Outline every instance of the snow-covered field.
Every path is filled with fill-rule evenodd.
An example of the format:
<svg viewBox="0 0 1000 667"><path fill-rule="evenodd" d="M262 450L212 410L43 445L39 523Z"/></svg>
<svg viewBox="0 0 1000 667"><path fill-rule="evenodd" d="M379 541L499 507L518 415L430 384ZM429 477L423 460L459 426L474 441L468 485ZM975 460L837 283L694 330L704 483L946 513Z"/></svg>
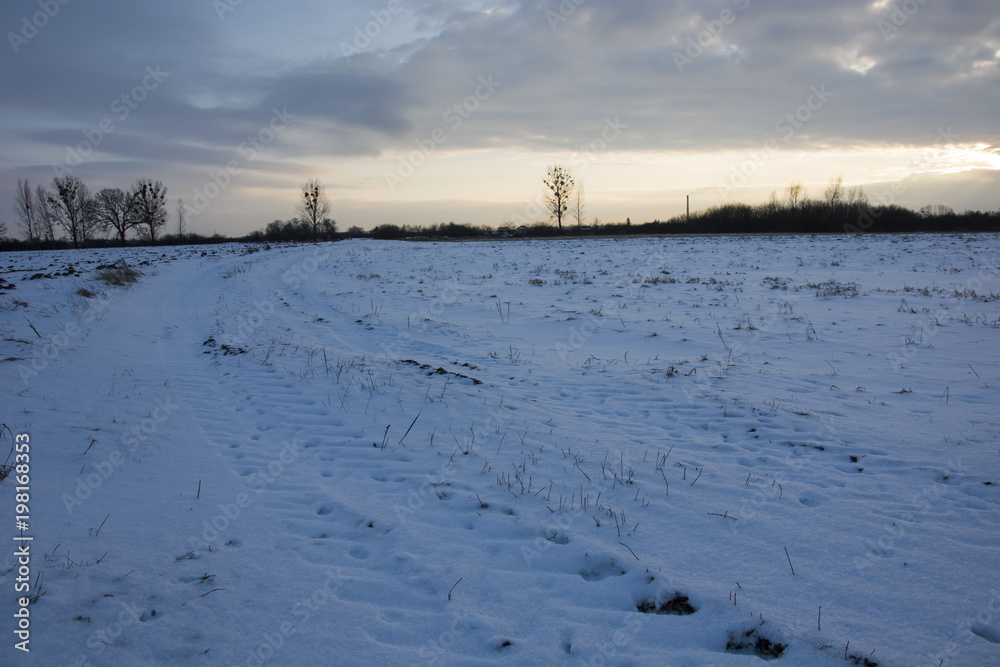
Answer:
<svg viewBox="0 0 1000 667"><path fill-rule="evenodd" d="M0 553L1 665L317 665L330 664L751 665L780 653L777 665L1000 665L1000 237L982 236L648 238L460 243L350 242L278 247L248 254L242 245L0 255L0 325L2 461L18 433L30 436L29 529L16 530L15 474L0 482L6 546ZM17 535L30 536L30 654L17 650ZM94 281L95 268L124 258L145 274L127 291Z"/></svg>

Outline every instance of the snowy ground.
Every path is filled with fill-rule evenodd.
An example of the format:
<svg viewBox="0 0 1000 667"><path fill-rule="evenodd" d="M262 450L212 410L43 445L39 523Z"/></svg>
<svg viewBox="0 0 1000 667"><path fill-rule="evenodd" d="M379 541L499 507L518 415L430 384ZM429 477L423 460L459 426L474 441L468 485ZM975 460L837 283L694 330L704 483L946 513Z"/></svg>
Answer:
<svg viewBox="0 0 1000 667"><path fill-rule="evenodd" d="M351 242L273 248L250 254L241 246L0 254L0 325L2 461L15 435L29 434L31 570L30 655L16 649L15 476L0 482L7 545L0 554L1 665L501 664L586 665L751 665L781 651L777 665L1000 665L1000 237L988 236L737 237L453 243ZM94 282L95 268L124 257L145 274L127 291Z"/></svg>

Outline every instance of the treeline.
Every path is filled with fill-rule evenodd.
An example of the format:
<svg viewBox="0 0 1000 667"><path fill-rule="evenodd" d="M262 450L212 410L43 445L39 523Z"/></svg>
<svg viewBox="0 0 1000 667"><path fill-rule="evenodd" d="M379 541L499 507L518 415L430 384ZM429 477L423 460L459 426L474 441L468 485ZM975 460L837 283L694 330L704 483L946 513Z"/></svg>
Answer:
<svg viewBox="0 0 1000 667"><path fill-rule="evenodd" d="M369 237L377 239L425 238L439 238L462 239L485 237L495 235L495 230L487 226L476 226L469 224L461 224L450 222L441 224L435 224L427 226L415 226L388 224L379 225L368 233Z"/></svg>
<svg viewBox="0 0 1000 667"><path fill-rule="evenodd" d="M262 230L256 230L247 235L243 240L250 242L293 242L316 241L331 241L345 236L337 234L335 220L324 218L315 224L306 219L294 218L286 221L275 220L270 223Z"/></svg>
<svg viewBox="0 0 1000 667"><path fill-rule="evenodd" d="M481 226L451 222L426 226L383 224L367 232L355 226L336 238L367 237L377 239L433 239L544 238L566 235L588 236L736 234L782 233L787 234L835 234L933 232L1000 232L1000 211L968 211L957 213L945 205L930 205L916 211L894 204L889 196L878 202L872 202L861 187L846 188L841 177L830 181L821 199L810 199L805 187L798 183L788 186L780 199L775 191L768 201L762 204L728 203L669 219L633 224L629 218L623 223L601 223L596 219L590 225L582 224L582 201L576 200L574 215L577 225L565 225L556 212L567 210L564 202L571 196L564 192L558 199L553 197L549 212L556 224L541 222L521 224L506 222L499 227ZM280 228L293 232L280 238L274 234L265 234L260 240L305 240L307 236L305 227L296 227L291 221ZM566 177L555 178L551 174L546 183L566 183ZM267 228L277 232L277 221Z"/></svg>
<svg viewBox="0 0 1000 667"><path fill-rule="evenodd" d="M395 239L404 238L463 238L518 237L541 238L570 234L584 236L736 234L782 233L787 234L835 234L933 232L1000 232L1000 211L967 211L959 213L944 205L930 205L916 211L894 204L890 196L874 204L860 187L846 188L839 177L830 182L821 199L810 199L805 188L797 183L790 185L780 199L775 191L768 202L760 204L728 203L666 220L633 224L629 218L623 223L602 224L595 219L592 225L584 225L578 214L576 227L562 224L556 214L566 206L555 199L549 212L558 224L537 223L515 226L507 222L498 228L450 223L427 227L381 225L367 234L373 238Z"/></svg>
<svg viewBox="0 0 1000 667"><path fill-rule="evenodd" d="M186 234L164 234L156 238L155 245L160 246L221 244L240 241L240 238L232 238L219 234L208 236L184 233ZM0 252L13 251L48 250L57 250L70 249L74 247L71 241L64 239L39 240L30 242L22 239L0 238ZM131 246L144 246L153 245L148 241L138 237L130 238L123 244L117 239L105 237L88 239L86 248L107 248Z"/></svg>
<svg viewBox="0 0 1000 667"><path fill-rule="evenodd" d="M866 203L852 207L833 207L822 201L804 201L794 207L772 203L753 205L737 203L725 204L664 221L610 223L559 227L555 224L537 223L515 227L512 223L496 227L452 223L424 226L383 224L367 232L356 227L337 237L387 239L457 239L524 238L550 238L569 235L580 236L747 234L814 234L1000 232L1000 211L967 211L959 214L943 206L927 206L918 212L896 205L871 205Z"/></svg>
<svg viewBox="0 0 1000 667"><path fill-rule="evenodd" d="M774 208L769 205L725 204L694 213L690 217L680 216L665 222L657 221L631 227L631 233L676 234L747 234L760 233L817 234L993 232L1000 231L1000 211L969 211L957 213L946 207L925 207L918 212L896 205L866 205L855 210L834 208L823 202L809 201L796 208ZM628 227L620 225L603 229L601 233L630 233Z"/></svg>
<svg viewBox="0 0 1000 667"><path fill-rule="evenodd" d="M540 238L570 235L585 236L799 233L814 234L930 232L1000 232L1000 210L956 212L944 205L926 206L917 212L894 204L889 197L873 204L860 188L843 188L841 178L832 181L821 199L810 199L801 184L790 185L780 200L775 193L763 204L728 203L665 220L634 224L628 219L623 223L583 224L579 215L575 226L554 224L540 222L521 224L506 222L498 228L451 222L426 226L383 224L369 231L354 227L339 233L335 221L325 216L330 207L322 187L316 180L305 184L295 219L276 220L242 238L231 238L216 234L210 237L184 233L184 207L179 200L177 234L162 234L167 219L166 188L158 181L139 179L126 191L109 187L93 195L78 178L67 176L54 178L50 187L31 188L27 181L17 181L15 212L25 240L4 239L5 231L0 227L0 250L17 250L159 244L172 245L238 241L266 243L331 241L347 238L400 239L443 239Z"/></svg>
<svg viewBox="0 0 1000 667"><path fill-rule="evenodd" d="M166 195L167 189L161 181L140 177L129 189L105 188L94 194L78 177L66 175L54 177L49 187L41 185L32 188L28 180L17 182L14 208L18 226L24 235L24 246L30 248L82 247L107 244L110 237L119 245L125 244L130 236L149 243L157 242L157 237L167 221ZM180 211L179 234L183 236L183 212ZM17 245L16 241L4 239L6 246Z"/></svg>
<svg viewBox="0 0 1000 667"><path fill-rule="evenodd" d="M454 239L487 237L496 235L496 230L489 227L454 223L434 224L427 226L384 224L367 231L357 226L352 227L344 232L337 232L335 220L324 219L315 234L311 223L298 217L286 221L276 220L268 224L264 229L252 232L241 240L252 242L283 242L326 241L350 238L369 238L387 240L411 238L447 238Z"/></svg>

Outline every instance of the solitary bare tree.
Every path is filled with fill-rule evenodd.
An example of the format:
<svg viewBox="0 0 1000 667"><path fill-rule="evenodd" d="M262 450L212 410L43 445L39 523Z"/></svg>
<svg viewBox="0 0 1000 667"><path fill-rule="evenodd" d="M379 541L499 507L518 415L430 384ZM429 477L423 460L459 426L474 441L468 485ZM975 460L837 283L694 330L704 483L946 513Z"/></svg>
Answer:
<svg viewBox="0 0 1000 667"><path fill-rule="evenodd" d="M139 230L142 237L146 238L155 243L157 230L165 225L168 215L166 203L166 197L167 189L161 181L153 181L149 179L139 179L133 186L129 196L133 200L137 218L136 226Z"/></svg>
<svg viewBox="0 0 1000 667"><path fill-rule="evenodd" d="M549 213L557 220L559 230L562 231L562 217L569 207L570 197L574 187L574 180L569 170L559 165L548 166L547 176L543 181L550 191L546 196L546 201Z"/></svg>
<svg viewBox="0 0 1000 667"><path fill-rule="evenodd" d="M572 200L572 212L573 216L576 221L578 229L582 228L582 223L584 219L586 207L585 202L585 191L584 184L582 181L576 185Z"/></svg>
<svg viewBox="0 0 1000 667"><path fill-rule="evenodd" d="M23 181L18 180L15 192L15 201L14 208L17 219L29 242L33 242L41 239L41 231L39 221L40 213L35 196L27 180Z"/></svg>
<svg viewBox="0 0 1000 667"><path fill-rule="evenodd" d="M94 196L94 215L97 223L104 231L112 231L118 238L121 244L125 245L127 232L140 224L139 213L137 209L135 199L129 194L118 188L104 188Z"/></svg>
<svg viewBox="0 0 1000 667"><path fill-rule="evenodd" d="M177 203L177 211L178 225L177 232L179 237L183 237L186 232L186 224L185 207L183 202L183 198L178 198Z"/></svg>
<svg viewBox="0 0 1000 667"><path fill-rule="evenodd" d="M296 207L296 213L311 227L314 241L318 238L320 226L324 221L331 208L330 203L326 195L325 189L317 179L311 179L302 186L301 199Z"/></svg>

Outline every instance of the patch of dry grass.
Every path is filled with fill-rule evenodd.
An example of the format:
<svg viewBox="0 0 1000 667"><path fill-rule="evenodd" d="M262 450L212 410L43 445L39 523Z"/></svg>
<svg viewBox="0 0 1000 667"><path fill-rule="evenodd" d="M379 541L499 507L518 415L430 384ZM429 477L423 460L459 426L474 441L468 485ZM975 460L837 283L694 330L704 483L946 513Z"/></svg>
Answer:
<svg viewBox="0 0 1000 667"><path fill-rule="evenodd" d="M109 286L123 287L127 287L133 283L137 282L142 273L123 260L113 265L105 265L98 268L97 279Z"/></svg>

